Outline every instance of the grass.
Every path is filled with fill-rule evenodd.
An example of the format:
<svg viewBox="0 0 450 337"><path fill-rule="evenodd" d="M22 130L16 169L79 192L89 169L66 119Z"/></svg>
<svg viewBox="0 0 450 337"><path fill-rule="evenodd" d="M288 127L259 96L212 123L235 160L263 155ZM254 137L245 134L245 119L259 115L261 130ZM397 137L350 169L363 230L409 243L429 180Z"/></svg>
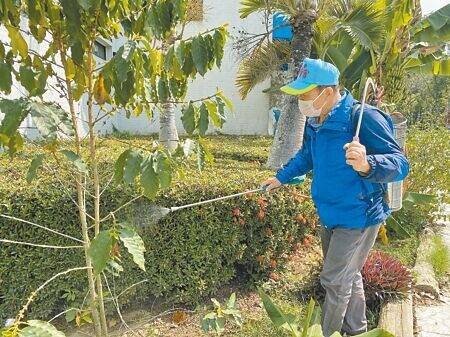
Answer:
<svg viewBox="0 0 450 337"><path fill-rule="evenodd" d="M403 264L411 268L414 265L416 257L416 252L419 244L419 240L417 236L411 236L413 237L402 239L396 239L393 237L389 237L390 240L388 245L384 245L380 242L377 241L373 248L376 250L382 251L396 258Z"/></svg>
<svg viewBox="0 0 450 337"><path fill-rule="evenodd" d="M430 262L432 265L434 271L437 278L440 282L444 281L450 269L450 264L449 249L443 241L441 235L436 235L433 239L433 248L430 254Z"/></svg>

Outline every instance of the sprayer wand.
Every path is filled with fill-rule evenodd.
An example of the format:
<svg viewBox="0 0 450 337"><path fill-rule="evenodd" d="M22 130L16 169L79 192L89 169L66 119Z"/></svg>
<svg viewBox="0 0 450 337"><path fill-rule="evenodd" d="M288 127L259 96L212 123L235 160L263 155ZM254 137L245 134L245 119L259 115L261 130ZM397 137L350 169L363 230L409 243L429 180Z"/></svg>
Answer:
<svg viewBox="0 0 450 337"><path fill-rule="evenodd" d="M170 210L172 212L182 209L191 207L195 206L214 202L228 199L251 193L259 192L264 190L264 188L260 188L248 191L225 196L212 199L195 203L185 205L176 207L171 207Z"/></svg>
<svg viewBox="0 0 450 337"><path fill-rule="evenodd" d="M365 103L368 89L370 83L372 86L374 94L376 91L376 86L374 81L369 77L366 82L365 85L361 102L360 114L359 116L355 134L353 138L354 141L358 141L359 143L359 136L362 120Z"/></svg>
<svg viewBox="0 0 450 337"><path fill-rule="evenodd" d="M205 204L228 199L233 198L250 193L260 192L262 191L266 191L266 186L256 189L225 196L203 201L198 202L181 206L171 207L169 212L173 212L178 210L187 208L199 205ZM287 183L287 185L295 186L304 181L304 176L300 176L302 177L296 177Z"/></svg>

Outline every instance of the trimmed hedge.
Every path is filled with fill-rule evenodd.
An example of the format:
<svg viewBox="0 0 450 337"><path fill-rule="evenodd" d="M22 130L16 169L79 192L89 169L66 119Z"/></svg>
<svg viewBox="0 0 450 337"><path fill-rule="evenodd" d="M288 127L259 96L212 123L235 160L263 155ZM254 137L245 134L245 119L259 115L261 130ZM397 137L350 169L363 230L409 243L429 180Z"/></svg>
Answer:
<svg viewBox="0 0 450 337"><path fill-rule="evenodd" d="M154 296L163 296L170 301L195 304L237 276L245 276L253 281L269 277L276 278L288 257L314 228L316 219L314 207L308 199L304 200L295 194L308 194L309 183L296 188L285 188L271 195L261 193L177 211L155 224L149 221L149 201L141 198L117 216L117 221L131 222L138 227L146 246L146 272L139 270L130 260L127 253L122 251L124 270L119 277L110 277L110 284L117 294L131 285L147 279L120 298L124 305L146 300ZM167 207L195 202L252 189L273 173L263 168L271 142L270 138L250 137L227 137L219 136L208 139L217 163L200 173L196 170L194 162L188 163L185 180L176 182L173 187L162 192L156 203ZM0 157L0 212L40 224L76 237L81 237L77 210L69 198L75 198L74 187L70 196L66 195L59 182L47 172L29 185L24 181L32 153L39 153L39 147L29 146L26 153L17 156L12 162L7 156ZM0 322L9 317L14 317L31 292L53 275L67 269L84 265L82 250L53 250L0 243ZM27 317L46 319L73 305L80 305L86 293L86 275L82 272L77 272L56 280L39 294ZM0 218L0 238L52 245L74 245L71 241L26 224ZM140 193L135 188L109 185L101 199L103 216ZM113 139L103 139L99 145L100 166L105 183L112 171L113 161L128 146ZM153 141L149 137L129 140L135 147L145 147ZM69 186L71 177L63 176L61 180Z"/></svg>

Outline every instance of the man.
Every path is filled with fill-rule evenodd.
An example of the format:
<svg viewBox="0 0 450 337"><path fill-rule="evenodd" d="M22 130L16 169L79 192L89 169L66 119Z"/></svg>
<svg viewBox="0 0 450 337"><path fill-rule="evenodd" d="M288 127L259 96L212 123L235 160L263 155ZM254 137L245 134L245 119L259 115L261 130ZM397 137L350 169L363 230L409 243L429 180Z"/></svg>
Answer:
<svg viewBox="0 0 450 337"><path fill-rule="evenodd" d="M365 301L362 278L360 271L375 240L380 226L391 212L382 197L387 188L386 183L404 179L409 169L407 159L393 137L392 122L387 115L373 106L365 105L359 141L352 140L359 113L354 112L354 106L357 102L348 91L338 91L339 70L331 64L320 60L306 58L303 63L297 79L280 89L286 93L298 96L300 111L308 117L306 125L303 146L287 165L281 168L275 176L261 183L270 191L295 178L313 169L312 196L321 221L321 238L324 262L320 277L322 285L327 292L322 310L322 328L325 337L329 337L336 331L341 331L350 335L355 335L366 331Z"/></svg>

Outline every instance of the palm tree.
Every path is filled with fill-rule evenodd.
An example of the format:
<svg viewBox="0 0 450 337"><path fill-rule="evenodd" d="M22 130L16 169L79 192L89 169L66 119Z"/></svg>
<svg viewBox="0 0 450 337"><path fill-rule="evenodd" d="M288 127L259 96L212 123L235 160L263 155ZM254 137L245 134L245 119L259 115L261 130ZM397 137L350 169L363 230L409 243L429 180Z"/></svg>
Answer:
<svg viewBox="0 0 450 337"><path fill-rule="evenodd" d="M244 0L240 10L241 18L245 18L252 13L264 13L266 20L266 27L269 27L269 19L274 12L283 12L293 30L293 37L290 43L270 40L270 35L272 31L267 29L266 34L246 36L238 40L238 48L242 54L243 59L239 69L236 83L240 90L240 94L243 100L251 89L257 84L271 76L271 92L273 92L283 84L294 79L298 73L301 64L304 58L310 55L313 32L313 26L318 17L317 6L317 1L299 0L278 1L270 0ZM272 168L278 168L289 160L302 145L304 126L306 119L304 115L299 111L296 96L273 94L271 100L271 105L278 108L282 111L269 158L266 165ZM284 72L279 70L286 61L288 65L288 70Z"/></svg>
<svg viewBox="0 0 450 337"><path fill-rule="evenodd" d="M364 63L364 67L360 67L361 60L371 60L371 50L376 48L383 36L384 28L380 23L383 12L378 5L365 1L337 0L325 0L318 3L305 1L291 1L283 5L279 2L255 1L243 1L242 17L246 16L251 12L255 12L257 7L262 11L280 11L284 13L293 30L293 38L291 43L259 39L258 43L248 43L244 38L243 43L253 48L242 63L238 75L237 84L240 88L241 96L245 98L246 94L253 88L255 84L265 79L271 74L271 92L275 91L284 83L295 78L301 60L310 55L326 60L336 65L343 75L342 80L348 79L343 85L351 87L361 79L362 72L368 64ZM294 155L302 143L305 118L298 110L296 97L284 95L272 95L272 106L278 107L282 112L267 166L276 168L285 163ZM279 67L287 61L289 64L287 72L279 71ZM267 2L266 7L262 5Z"/></svg>

